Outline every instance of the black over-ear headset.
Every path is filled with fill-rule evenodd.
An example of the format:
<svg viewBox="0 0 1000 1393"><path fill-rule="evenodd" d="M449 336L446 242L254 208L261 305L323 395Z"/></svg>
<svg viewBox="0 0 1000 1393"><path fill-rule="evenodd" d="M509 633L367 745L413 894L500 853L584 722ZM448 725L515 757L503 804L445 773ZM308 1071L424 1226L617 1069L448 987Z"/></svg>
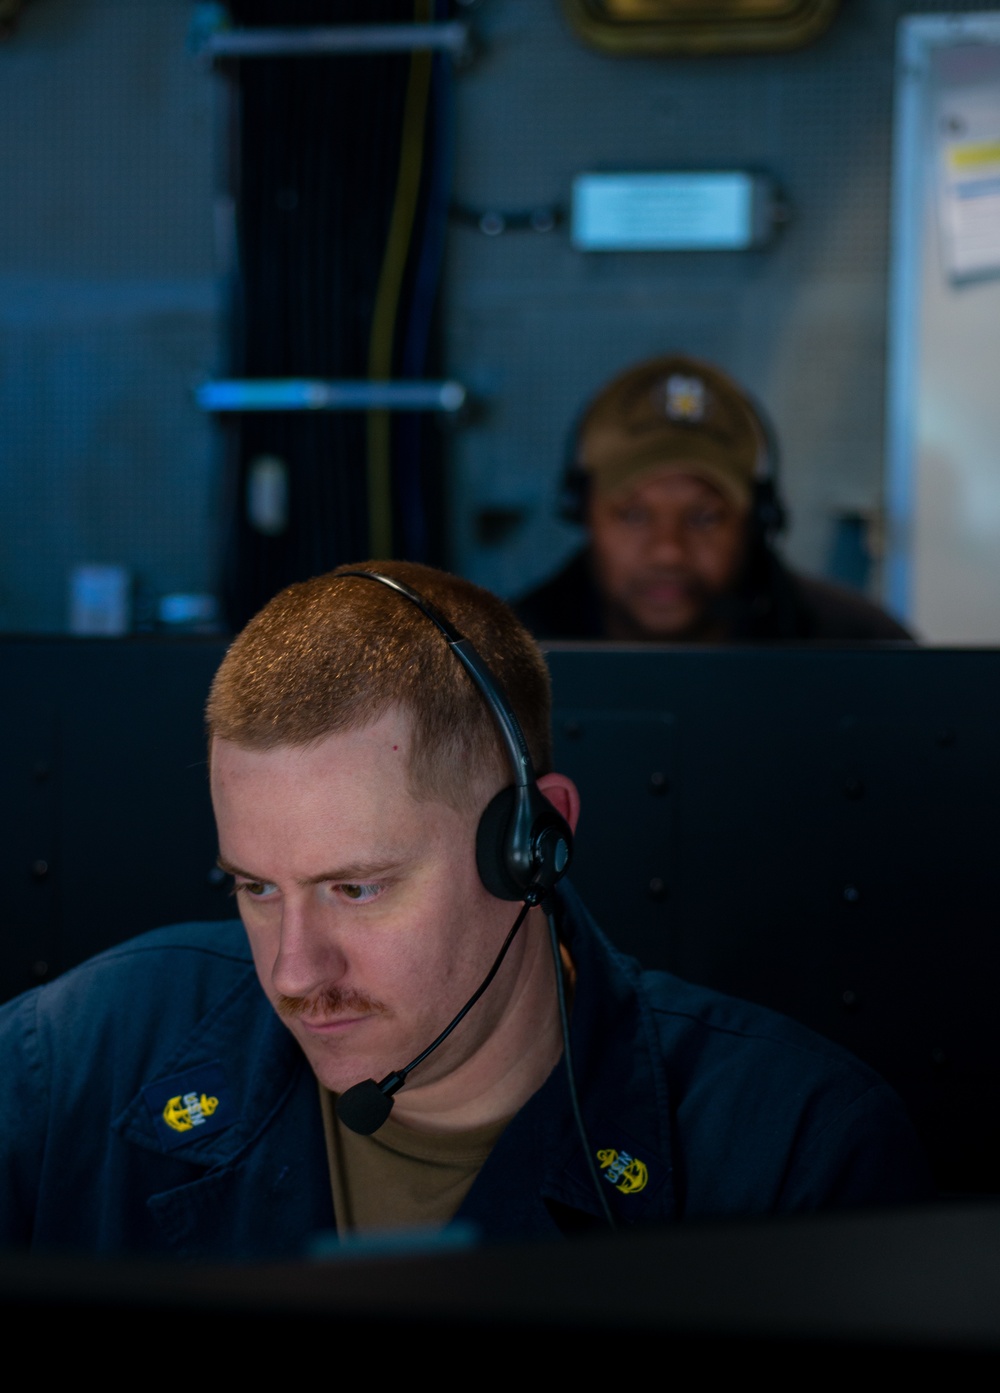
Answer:
<svg viewBox="0 0 1000 1393"><path fill-rule="evenodd" d="M759 449L755 467L750 516L752 526L763 541L767 542L784 531L787 525L787 512L780 493L780 445L773 422L763 406L742 388L740 394L756 420L759 431ZM580 526L586 525L590 486L590 473L580 461L580 434L589 408L585 408L575 420L567 438L557 499L557 515L561 520Z"/></svg>
<svg viewBox="0 0 1000 1393"><path fill-rule="evenodd" d="M535 771L522 728L505 694L477 650L436 607L405 583L376 572L358 569L339 572L341 576L361 577L386 586L416 606L439 629L480 692L497 725L513 769L514 783L503 789L491 800L481 817L477 833L476 849L478 873L486 889L499 899L539 901L565 873L572 855L572 834L568 824L537 788Z"/></svg>

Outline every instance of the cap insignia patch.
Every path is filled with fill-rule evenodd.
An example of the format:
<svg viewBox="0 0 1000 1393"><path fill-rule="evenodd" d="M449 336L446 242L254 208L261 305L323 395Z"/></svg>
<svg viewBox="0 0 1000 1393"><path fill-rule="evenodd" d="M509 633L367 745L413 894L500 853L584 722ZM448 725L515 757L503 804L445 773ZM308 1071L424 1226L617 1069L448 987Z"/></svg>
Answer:
<svg viewBox="0 0 1000 1393"><path fill-rule="evenodd" d="M665 397L663 407L666 415L671 421L699 422L704 419L706 408L706 386L701 378L677 374L673 374L666 379L664 386Z"/></svg>

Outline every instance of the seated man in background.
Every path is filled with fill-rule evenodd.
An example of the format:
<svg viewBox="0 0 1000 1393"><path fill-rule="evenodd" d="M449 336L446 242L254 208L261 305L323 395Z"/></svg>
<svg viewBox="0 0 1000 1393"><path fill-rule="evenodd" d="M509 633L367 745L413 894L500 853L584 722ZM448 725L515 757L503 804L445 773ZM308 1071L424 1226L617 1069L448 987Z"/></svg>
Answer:
<svg viewBox="0 0 1000 1393"><path fill-rule="evenodd" d="M0 1241L4 1246L257 1260L299 1255L313 1233L470 1221L488 1238L553 1236L647 1221L896 1203L923 1197L928 1183L923 1159L897 1097L863 1064L782 1016L641 967L613 950L564 881L580 800L570 780L551 770L548 672L538 649L502 602L466 582L409 563L387 562L333 572L278 594L233 642L215 678L208 705L211 783L222 867L232 875L241 921L163 928L115 948L0 1010ZM150 847L159 874L171 849Z"/></svg>
<svg viewBox="0 0 1000 1393"><path fill-rule="evenodd" d="M718 369L692 358L675 355L642 362L619 376L596 396L582 418L563 489L563 516L587 526L589 544L561 572L513 606L536 638L701 642L905 640L911 637L903 627L856 592L791 572L775 552L772 540L783 524L783 510L776 486L776 446L760 413L736 384Z"/></svg>

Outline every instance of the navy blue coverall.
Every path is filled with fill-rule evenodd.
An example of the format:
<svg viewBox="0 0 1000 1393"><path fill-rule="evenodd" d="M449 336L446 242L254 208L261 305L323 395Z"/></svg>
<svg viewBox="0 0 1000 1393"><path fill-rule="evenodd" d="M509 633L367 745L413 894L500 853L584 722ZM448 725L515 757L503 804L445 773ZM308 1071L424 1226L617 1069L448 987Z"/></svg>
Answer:
<svg viewBox="0 0 1000 1393"><path fill-rule="evenodd" d="M156 930L113 949L0 1009L0 1245L43 1250L266 1260L299 1256L311 1235L335 1227L317 1083L301 1051L260 990L242 925L231 921ZM928 1170L900 1101L880 1078L834 1045L776 1014L651 971L611 949L569 887L560 894L562 930L578 973L571 1021L574 1058L584 1118L612 1207L622 1223L759 1214L909 1202L929 1195ZM492 1240L576 1232L603 1222L572 1118L562 1062L506 1128L459 1211Z"/></svg>

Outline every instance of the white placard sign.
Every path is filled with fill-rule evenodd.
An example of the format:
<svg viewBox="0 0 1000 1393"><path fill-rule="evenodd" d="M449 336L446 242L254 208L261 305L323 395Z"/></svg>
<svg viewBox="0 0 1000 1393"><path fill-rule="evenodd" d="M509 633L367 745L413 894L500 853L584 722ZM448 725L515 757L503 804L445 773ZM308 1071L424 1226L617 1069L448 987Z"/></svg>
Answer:
<svg viewBox="0 0 1000 1393"><path fill-rule="evenodd" d="M698 250L743 250L754 243L753 197L754 177L744 171L712 173L585 174L573 180L571 241L577 249L587 251Z"/></svg>
<svg viewBox="0 0 1000 1393"><path fill-rule="evenodd" d="M1000 88L990 88L948 92L942 98L939 116L940 217L943 248L949 275L957 280L1000 272Z"/></svg>

